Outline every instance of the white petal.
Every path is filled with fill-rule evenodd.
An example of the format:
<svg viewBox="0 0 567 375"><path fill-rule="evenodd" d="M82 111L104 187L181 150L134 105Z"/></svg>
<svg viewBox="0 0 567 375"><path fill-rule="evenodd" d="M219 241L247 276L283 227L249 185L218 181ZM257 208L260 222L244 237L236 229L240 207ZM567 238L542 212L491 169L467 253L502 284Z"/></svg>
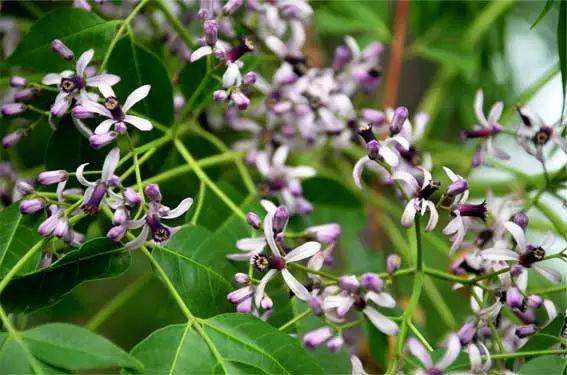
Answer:
<svg viewBox="0 0 567 375"><path fill-rule="evenodd" d="M125 247L128 250L134 250L142 246L145 242L149 234L150 228L146 225L144 225L138 237L131 241L126 244Z"/></svg>
<svg viewBox="0 0 567 375"><path fill-rule="evenodd" d="M487 121L484 115L483 110L483 91L479 89L476 94L474 104L474 108L477 118L481 124L481 125L485 126L487 125Z"/></svg>
<svg viewBox="0 0 567 375"><path fill-rule="evenodd" d="M407 139L401 136L397 135L391 138L390 139L396 142L405 150L409 150L410 146L410 144Z"/></svg>
<svg viewBox="0 0 567 375"><path fill-rule="evenodd" d="M392 167L396 167L399 163L399 160L397 154L393 151L391 150L387 147L381 147L379 150L379 155L383 158L386 163Z"/></svg>
<svg viewBox="0 0 567 375"><path fill-rule="evenodd" d="M75 174L76 172L76 177L79 183L83 185L84 186L91 186L95 184L91 182L90 182L84 178L83 172L85 167L90 163L84 163L77 168Z"/></svg>
<svg viewBox="0 0 567 375"><path fill-rule="evenodd" d="M265 177L269 177L270 175L271 170L269 162L267 153L264 151L260 152L259 152L256 158L256 166L259 172Z"/></svg>
<svg viewBox="0 0 567 375"><path fill-rule="evenodd" d="M471 369L474 373L479 373L482 369L482 361L480 352L478 348L475 344L469 344L467 347Z"/></svg>
<svg viewBox="0 0 567 375"><path fill-rule="evenodd" d="M81 102L81 106L85 108L87 111L101 115L107 117L112 118L112 116L111 112L102 105L99 103L93 101L87 100L82 100Z"/></svg>
<svg viewBox="0 0 567 375"><path fill-rule="evenodd" d="M419 184L414 176L407 172L403 171L396 171L392 174L391 178L395 180L400 180L406 182L410 187L414 193L419 190Z"/></svg>
<svg viewBox="0 0 567 375"><path fill-rule="evenodd" d="M193 202L193 198L185 198L185 199L181 201L177 207L169 212L166 216L162 217L166 219L171 219L176 218L182 215L189 210Z"/></svg>
<svg viewBox="0 0 567 375"><path fill-rule="evenodd" d="M458 356L461 350L461 346L460 341L457 335L451 334L448 339L447 349L442 359L437 363L435 367L444 370L454 362Z"/></svg>
<svg viewBox="0 0 567 375"><path fill-rule="evenodd" d="M124 225L129 229L136 229L140 228L146 223L145 218L144 216L143 218L136 220L130 220L126 223Z"/></svg>
<svg viewBox="0 0 567 375"><path fill-rule="evenodd" d="M543 301L543 305L545 309L548 316L548 318L545 324L546 325L552 322L557 316L557 310L554 303L550 300L546 299Z"/></svg>
<svg viewBox="0 0 567 375"><path fill-rule="evenodd" d="M213 52L212 47L207 45L208 46L203 46L191 53L190 62L194 62L198 60L207 55L209 55Z"/></svg>
<svg viewBox="0 0 567 375"><path fill-rule="evenodd" d="M255 238L244 238L237 241L236 244L237 249L244 251L259 253L264 249L267 244L265 238L261 237Z"/></svg>
<svg viewBox="0 0 567 375"><path fill-rule="evenodd" d="M424 366L424 367L429 368L433 367L433 363L430 355L427 350L420 341L412 337L407 340L407 347L412 355L418 359Z"/></svg>
<svg viewBox="0 0 567 375"><path fill-rule="evenodd" d="M305 287L305 286L298 281L287 269L283 269L281 272L285 282L290 289L295 295L298 298L304 301L308 300L310 296L309 291Z"/></svg>
<svg viewBox="0 0 567 375"><path fill-rule="evenodd" d="M351 375L368 375L365 371L359 358L354 355L350 355L351 371Z"/></svg>
<svg viewBox="0 0 567 375"><path fill-rule="evenodd" d="M124 121L134 126L140 130L143 131L148 131L152 129L153 127L150 121L137 116L130 115L126 115Z"/></svg>
<svg viewBox="0 0 567 375"><path fill-rule="evenodd" d="M287 146L283 145L278 148L275 152L272 158L272 164L273 166L278 168L283 166L284 165L287 158L289 152L289 148Z"/></svg>
<svg viewBox="0 0 567 375"><path fill-rule="evenodd" d="M357 161L353 169L353 178L356 186L360 189L362 189L361 178L362 173L366 164L371 160L368 156L363 157Z"/></svg>
<svg viewBox="0 0 567 375"><path fill-rule="evenodd" d="M496 102L492 107L490 111L488 116L488 120L489 124L493 124L497 123L502 113L503 109L503 103L501 102Z"/></svg>
<svg viewBox="0 0 567 375"><path fill-rule="evenodd" d="M316 175L316 171L314 168L307 166L297 166L299 167L295 167L289 168L289 177L292 178L307 178L312 177Z"/></svg>
<svg viewBox="0 0 567 375"><path fill-rule="evenodd" d="M288 48L287 47L280 39L275 36L271 35L267 37L266 37L264 41L267 47L280 57L284 57L287 53Z"/></svg>
<svg viewBox="0 0 567 375"><path fill-rule="evenodd" d="M482 251L481 254L482 258L495 261L499 261L516 260L518 259L518 254L513 251L506 249L491 248Z"/></svg>
<svg viewBox="0 0 567 375"><path fill-rule="evenodd" d="M97 87L101 93L105 98L112 97L116 97L116 95L111 87L112 86L105 85L101 85Z"/></svg>
<svg viewBox="0 0 567 375"><path fill-rule="evenodd" d="M102 181L108 181L113 176L117 166L120 159L120 151L118 147L114 147L108 154L105 159L103 166L101 177Z"/></svg>
<svg viewBox="0 0 567 375"><path fill-rule="evenodd" d="M417 210L415 206L416 201L415 199L411 199L407 204L402 215L401 222L401 224L405 227L411 227L413 224Z"/></svg>
<svg viewBox="0 0 567 375"><path fill-rule="evenodd" d="M54 73L49 73L42 78L42 84L47 85L56 85L60 84L62 78L60 74Z"/></svg>
<svg viewBox="0 0 567 375"><path fill-rule="evenodd" d="M223 75L223 87L225 88L229 88L233 86L240 86L241 78L241 74L237 63L230 63L225 72Z"/></svg>
<svg viewBox="0 0 567 375"><path fill-rule="evenodd" d="M428 207L430 212L430 216L427 224L425 228L425 230L429 232L435 229L436 226L439 218L439 215L437 210L435 206L431 201L427 200L424 203L424 207Z"/></svg>
<svg viewBox="0 0 567 375"><path fill-rule="evenodd" d="M273 225L273 218L275 211L273 212L269 212L264 219L264 234L271 251L273 255L277 255L278 256L280 255L279 250L276 243L274 238Z"/></svg>
<svg viewBox="0 0 567 375"><path fill-rule="evenodd" d="M76 64L76 74L82 77L84 73L84 71L92 59L94 55L94 50L92 49L88 49L90 50L85 51L79 58Z"/></svg>
<svg viewBox="0 0 567 375"><path fill-rule="evenodd" d="M520 249L521 253L525 253L526 245L524 232L523 230L520 226L513 222L508 221L503 224L503 225L506 229L513 237L517 244L519 249Z"/></svg>
<svg viewBox="0 0 567 375"><path fill-rule="evenodd" d="M127 98L123 106L123 111L126 112L138 102L143 99L147 97L151 88L151 85L143 85L132 92Z"/></svg>
<svg viewBox="0 0 567 375"><path fill-rule="evenodd" d="M277 208L277 206L270 201L264 199L263 201L262 199L260 203L264 209L269 213L273 213Z"/></svg>
<svg viewBox="0 0 567 375"><path fill-rule="evenodd" d="M390 294L382 292L383 293L378 293L371 291L370 291L366 293L366 299L372 301L378 305L384 307L389 308L393 308L396 306L396 302L392 296Z"/></svg>
<svg viewBox="0 0 567 375"><path fill-rule="evenodd" d="M445 172L451 181L454 182L460 180L461 178L457 175L450 169L444 166L443 167L443 168Z"/></svg>
<svg viewBox="0 0 567 375"><path fill-rule="evenodd" d="M308 258L319 252L321 248L321 244L317 242L313 241L309 241L297 247L286 255L285 258L287 262L295 262L304 259Z"/></svg>
<svg viewBox="0 0 567 375"><path fill-rule="evenodd" d="M371 307L366 306L363 310L364 313L371 322L376 328L382 332L387 335L393 336L398 334L399 328L397 324L377 311Z"/></svg>
<svg viewBox="0 0 567 375"><path fill-rule="evenodd" d="M528 284L528 273L526 269L522 269L522 271L516 278L516 286L523 292L525 292L527 288Z"/></svg>
<svg viewBox="0 0 567 375"><path fill-rule="evenodd" d="M113 124L115 124L115 121L112 119L108 119L103 121L95 128L94 133L98 135L99 134L104 134L109 132Z"/></svg>
<svg viewBox="0 0 567 375"><path fill-rule="evenodd" d="M532 266L535 270L543 276L550 281L555 284L561 283L562 281L562 275L556 270L540 263L536 263L532 265Z"/></svg>
<svg viewBox="0 0 567 375"><path fill-rule="evenodd" d="M277 270L272 269L267 272L262 278L257 286L255 294L254 299L256 306L260 306L261 300L262 300L264 296L264 292L267 284L270 280L276 274Z"/></svg>
<svg viewBox="0 0 567 375"><path fill-rule="evenodd" d="M227 257L227 259L235 261L250 261L251 259L256 253L250 252L245 252L243 253L239 253L229 254L225 257Z"/></svg>
<svg viewBox="0 0 567 375"><path fill-rule="evenodd" d="M110 74L99 74L101 75L97 75L87 78L86 81L87 86L93 87L110 86L114 85L120 81L120 77L116 75Z"/></svg>
<svg viewBox="0 0 567 375"><path fill-rule="evenodd" d="M548 249L552 247L556 239L556 238L552 232L547 232L540 245L543 249Z"/></svg>

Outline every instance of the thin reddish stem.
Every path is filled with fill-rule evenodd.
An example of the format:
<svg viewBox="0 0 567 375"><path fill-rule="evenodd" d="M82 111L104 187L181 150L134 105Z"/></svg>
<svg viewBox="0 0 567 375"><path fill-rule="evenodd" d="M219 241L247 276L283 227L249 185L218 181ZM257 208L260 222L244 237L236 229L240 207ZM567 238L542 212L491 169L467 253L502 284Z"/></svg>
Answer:
<svg viewBox="0 0 567 375"><path fill-rule="evenodd" d="M396 105L401 75L403 55L405 39L407 29L409 10L409 6L410 4L408 0L398 0L396 3L396 7L395 16L393 24L393 35L387 72L386 77L386 82L384 102L384 108L392 107Z"/></svg>

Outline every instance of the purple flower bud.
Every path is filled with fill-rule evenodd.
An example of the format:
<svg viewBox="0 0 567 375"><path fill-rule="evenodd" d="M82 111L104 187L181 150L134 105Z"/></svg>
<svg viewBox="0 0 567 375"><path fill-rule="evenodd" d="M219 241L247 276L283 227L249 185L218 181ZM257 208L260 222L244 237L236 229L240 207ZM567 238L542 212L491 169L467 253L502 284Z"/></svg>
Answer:
<svg viewBox="0 0 567 375"><path fill-rule="evenodd" d="M273 230L275 234L280 233L285 227L287 223L289 216L289 212L286 206L278 206L274 214L273 221Z"/></svg>
<svg viewBox="0 0 567 375"><path fill-rule="evenodd" d="M61 117L65 114L68 109L69 105L68 97L57 101L51 106L50 110L50 114L55 117Z"/></svg>
<svg viewBox="0 0 567 375"><path fill-rule="evenodd" d="M463 179L458 179L460 180L455 181L448 186L446 192L447 196L455 196L463 193L468 189L468 185L467 181Z"/></svg>
<svg viewBox="0 0 567 375"><path fill-rule="evenodd" d="M319 297L315 296L310 296L308 300L308 303L314 315L319 316L323 314L323 310L321 300Z"/></svg>
<svg viewBox="0 0 567 375"><path fill-rule="evenodd" d="M297 206L297 213L300 215L308 215L312 213L313 211L313 207L311 203L306 200L302 198L298 198L296 202Z"/></svg>
<svg viewBox="0 0 567 375"><path fill-rule="evenodd" d="M510 274L514 277L517 277L521 275L524 271L524 267L520 265L513 265L510 270Z"/></svg>
<svg viewBox="0 0 567 375"><path fill-rule="evenodd" d="M204 22L205 39L206 43L210 46L214 46L217 42L218 30L218 25L215 19L209 19Z"/></svg>
<svg viewBox="0 0 567 375"><path fill-rule="evenodd" d="M15 94L14 99L17 102L25 102L25 101L33 98L39 91L35 88L28 88L20 91Z"/></svg>
<svg viewBox="0 0 567 375"><path fill-rule="evenodd" d="M383 112L377 110L369 109L362 109L361 114L363 121L370 123L373 125L378 126L383 125L385 121L385 117L383 113Z"/></svg>
<svg viewBox="0 0 567 375"><path fill-rule="evenodd" d="M477 217L484 221L486 220L486 211L487 213L486 205L486 201L479 204L461 203L456 204L454 210L461 216Z"/></svg>
<svg viewBox="0 0 567 375"><path fill-rule="evenodd" d="M387 261L387 272L391 274L395 272L400 268L401 264L401 259L399 255L395 254L390 254L387 258L386 263Z"/></svg>
<svg viewBox="0 0 567 375"><path fill-rule="evenodd" d="M125 207L120 207L115 210L115 211L113 215L112 222L112 224L116 226L124 224L128 219L129 215L128 212Z"/></svg>
<svg viewBox="0 0 567 375"><path fill-rule="evenodd" d="M267 296L264 296L261 301L260 303L260 307L265 310L271 310L273 307L273 302L271 298Z"/></svg>
<svg viewBox="0 0 567 375"><path fill-rule="evenodd" d="M58 220L52 234L59 238L66 240L70 238L71 236L71 230L72 230L69 223L67 219L63 217Z"/></svg>
<svg viewBox="0 0 567 375"><path fill-rule="evenodd" d="M537 328L534 324L530 324L528 325L520 326L516 328L515 333L517 337L521 338L525 338L530 336L536 333L537 329Z"/></svg>
<svg viewBox="0 0 567 375"><path fill-rule="evenodd" d="M519 226L524 230L527 228L529 221L529 217L523 212L519 212L513 216L513 222Z"/></svg>
<svg viewBox="0 0 567 375"><path fill-rule="evenodd" d="M32 214L37 212L44 208L45 204L43 200L39 199L35 198L37 199L31 199L22 201L20 204L20 212L23 214Z"/></svg>
<svg viewBox="0 0 567 375"><path fill-rule="evenodd" d="M58 54L64 59L68 61L72 60L74 58L74 54L73 51L68 48L63 42L58 39L54 39L51 43L50 45L52 50Z"/></svg>
<svg viewBox="0 0 567 375"><path fill-rule="evenodd" d="M479 329L479 334L481 337L486 339L491 337L492 335L492 331L490 327L489 326L485 326Z"/></svg>
<svg viewBox="0 0 567 375"><path fill-rule="evenodd" d="M179 94L174 96L174 107L176 111L177 111L181 110L186 103L186 100L184 96Z"/></svg>
<svg viewBox="0 0 567 375"><path fill-rule="evenodd" d="M42 256L39 263L39 268L41 269L49 267L52 264L53 260L53 253L49 252L44 252L42 255Z"/></svg>
<svg viewBox="0 0 567 375"><path fill-rule="evenodd" d="M245 314L247 314L251 313L252 309L252 297L248 297L241 302L237 304L237 309L236 307L237 312Z"/></svg>
<svg viewBox="0 0 567 375"><path fill-rule="evenodd" d="M390 131L391 135L395 135L399 133L402 129L404 123L407 119L409 115L408 109L406 107L400 106L395 109L393 117L391 123L390 127Z"/></svg>
<svg viewBox="0 0 567 375"><path fill-rule="evenodd" d="M29 194L34 191L34 189L32 185L25 181L21 180L16 183L16 187L17 191L23 195L25 195Z"/></svg>
<svg viewBox="0 0 567 375"><path fill-rule="evenodd" d="M310 227L305 230L309 235L317 241L326 244L332 244L336 242L340 236L341 232L341 228L339 224L331 223L332 224L318 225L320 226Z"/></svg>
<svg viewBox="0 0 567 375"><path fill-rule="evenodd" d="M535 324L536 322L536 314L534 309L526 309L525 311L517 310L514 311L518 318L525 324Z"/></svg>
<svg viewBox="0 0 567 375"><path fill-rule="evenodd" d="M543 298L537 295L529 295L526 299L526 305L529 307L538 309L543 303Z"/></svg>
<svg viewBox="0 0 567 375"><path fill-rule="evenodd" d="M238 284L244 285L249 283L250 280L248 275L244 273L239 272L234 275L234 281Z"/></svg>
<svg viewBox="0 0 567 375"><path fill-rule="evenodd" d="M134 207L138 207L141 203L142 202L142 198L140 194L133 189L131 188L126 188L123 193L123 195L125 202L128 206Z"/></svg>
<svg viewBox="0 0 567 375"><path fill-rule="evenodd" d="M289 181L287 186L288 190L294 197L298 197L301 196L302 192L302 188L301 183L298 179L294 179L290 181Z"/></svg>
<svg viewBox="0 0 567 375"><path fill-rule="evenodd" d="M314 349L329 339L332 335L331 330L327 327L323 327L318 329L311 331L304 335L303 340L305 347L309 349Z"/></svg>
<svg viewBox="0 0 567 375"><path fill-rule="evenodd" d="M146 195L150 200L158 202L161 202L162 198L162 196L158 185L156 184L150 184L148 185L147 185L144 191Z"/></svg>
<svg viewBox="0 0 567 375"><path fill-rule="evenodd" d="M360 282L363 288L364 288L378 292L382 292L384 283L383 281L377 274L373 273L364 273L360 278Z"/></svg>
<svg viewBox="0 0 567 375"><path fill-rule="evenodd" d="M118 135L116 132L112 131L102 134L95 134L89 137L89 142L92 148L96 150L97 150L109 144L115 140Z"/></svg>
<svg viewBox="0 0 567 375"><path fill-rule="evenodd" d="M2 138L2 144L5 149L6 149L10 148L14 146L24 137L26 133L25 130L20 129L8 134Z"/></svg>
<svg viewBox="0 0 567 375"><path fill-rule="evenodd" d="M254 50L255 47L253 41L245 37L240 44L224 52L223 53L223 59L232 62L234 62L239 59L245 54Z"/></svg>
<svg viewBox="0 0 567 375"><path fill-rule="evenodd" d="M338 335L328 341L326 345L329 350L334 353L339 351L342 347L344 343L344 341L341 335Z"/></svg>
<svg viewBox="0 0 567 375"><path fill-rule="evenodd" d="M107 233L107 237L111 240L117 242L121 240L124 236L126 232L126 227L121 225L119 225L111 228Z"/></svg>
<svg viewBox="0 0 567 375"><path fill-rule="evenodd" d="M259 216L257 214L253 212L249 212L246 217L247 223L255 229L259 229L261 225L261 220Z"/></svg>
<svg viewBox="0 0 567 375"><path fill-rule="evenodd" d="M478 147L474 155L473 156L471 163L472 167L476 167L474 168L481 166L484 162L484 158L485 154L482 148L480 147Z"/></svg>
<svg viewBox="0 0 567 375"><path fill-rule="evenodd" d="M341 276L338 281L338 285L341 289L349 291L355 291L360 287L360 283L354 275L350 275L346 276Z"/></svg>
<svg viewBox="0 0 567 375"><path fill-rule="evenodd" d="M242 83L245 85L252 85L256 83L257 79L257 75L255 72L251 71L250 71L243 76Z"/></svg>
<svg viewBox="0 0 567 375"><path fill-rule="evenodd" d="M247 109L250 103L250 99L240 91L236 91L231 94L231 98L232 100L239 110L243 110Z"/></svg>
<svg viewBox="0 0 567 375"><path fill-rule="evenodd" d="M514 287L510 287L506 292L506 303L510 308L515 309L513 308L521 309L523 304L523 297L518 288Z"/></svg>
<svg viewBox="0 0 567 375"><path fill-rule="evenodd" d="M71 112L71 113L74 118L81 119L86 119L95 117L95 114L89 111L84 107L81 105L78 105L74 106Z"/></svg>
<svg viewBox="0 0 567 375"><path fill-rule="evenodd" d="M122 121L121 121L114 123L114 128L117 133L122 135L126 133L127 129L127 128L126 124Z"/></svg>
<svg viewBox="0 0 567 375"><path fill-rule="evenodd" d="M333 70L338 71L339 71L351 60L352 56L351 52L349 48L345 46L338 46L335 50L334 52L334 56L332 66Z"/></svg>
<svg viewBox="0 0 567 375"><path fill-rule="evenodd" d="M231 15L234 13L242 6L243 2L242 0L228 0L224 7L223 8L223 13L226 15Z"/></svg>
<svg viewBox="0 0 567 375"><path fill-rule="evenodd" d="M227 100L228 96L228 95L227 91L223 90L216 90L215 92L214 90L213 97L214 101L219 102L223 102Z"/></svg>
<svg viewBox="0 0 567 375"><path fill-rule="evenodd" d="M470 322L469 323L465 323L461 328L457 334L462 346L469 345L467 344L471 343L474 337L476 332L476 328L474 323Z"/></svg>
<svg viewBox="0 0 567 375"><path fill-rule="evenodd" d="M21 103L10 103L2 105L0 110L3 116L9 117L14 116L15 116L24 112L27 108L25 104Z"/></svg>
<svg viewBox="0 0 567 375"><path fill-rule="evenodd" d="M379 157L380 145L378 141L376 140L372 140L366 144L368 157L373 160L377 159Z"/></svg>
<svg viewBox="0 0 567 375"><path fill-rule="evenodd" d="M272 112L277 115L282 115L291 111L293 107L293 104L289 101L281 101L274 104L271 109Z"/></svg>
<svg viewBox="0 0 567 375"><path fill-rule="evenodd" d="M227 295L227 299L230 303L235 304L237 304L253 295L253 291L252 287L248 286L241 288L231 292Z"/></svg>
<svg viewBox="0 0 567 375"><path fill-rule="evenodd" d="M384 46L382 43L378 42L373 42L368 45L365 48L362 53L363 58L366 59L378 59L383 52L384 50Z"/></svg>
<svg viewBox="0 0 567 375"><path fill-rule="evenodd" d="M68 176L68 172L64 170L55 170L53 171L46 171L39 174L37 179L40 184L45 185L49 185L59 183L64 181L67 180Z"/></svg>
<svg viewBox="0 0 567 375"><path fill-rule="evenodd" d="M10 80L10 86L14 88L23 87L27 85L27 81L25 78L18 76L12 76Z"/></svg>
<svg viewBox="0 0 567 375"><path fill-rule="evenodd" d="M211 0L201 0L200 3L200 7L198 13L198 17L203 20L205 20L210 19L213 15L213 1Z"/></svg>

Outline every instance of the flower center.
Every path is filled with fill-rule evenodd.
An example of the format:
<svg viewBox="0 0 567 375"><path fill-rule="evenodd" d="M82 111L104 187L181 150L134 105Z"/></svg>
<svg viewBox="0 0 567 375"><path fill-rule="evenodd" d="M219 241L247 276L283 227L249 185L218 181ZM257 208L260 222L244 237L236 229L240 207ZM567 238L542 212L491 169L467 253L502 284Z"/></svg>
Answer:
<svg viewBox="0 0 567 375"><path fill-rule="evenodd" d="M74 91L79 90L85 87L85 84L84 79L78 76L72 76L74 77L66 78L62 78L61 82L60 83L60 87L64 92L69 93L73 92Z"/></svg>
<svg viewBox="0 0 567 375"><path fill-rule="evenodd" d="M267 257L263 255L254 255L251 261L254 268L260 272L264 272L268 267L269 266L269 262Z"/></svg>
<svg viewBox="0 0 567 375"><path fill-rule="evenodd" d="M536 133L533 138L533 142L537 145L544 145L548 142L551 137L553 131L552 128L544 126L539 129Z"/></svg>
<svg viewBox="0 0 567 375"><path fill-rule="evenodd" d="M526 252L519 256L519 264L525 267L530 267L534 263L543 260L545 256L546 252L542 247L538 246L539 247L528 246Z"/></svg>
<svg viewBox="0 0 567 375"><path fill-rule="evenodd" d="M440 185L440 183L435 181L431 181L431 182L418 192L418 198L427 199L429 199L433 193L439 189Z"/></svg>
<svg viewBox="0 0 567 375"><path fill-rule="evenodd" d="M125 115L116 97L112 96L106 98L104 104L105 108L109 110L111 113L115 121L123 121L125 117Z"/></svg>

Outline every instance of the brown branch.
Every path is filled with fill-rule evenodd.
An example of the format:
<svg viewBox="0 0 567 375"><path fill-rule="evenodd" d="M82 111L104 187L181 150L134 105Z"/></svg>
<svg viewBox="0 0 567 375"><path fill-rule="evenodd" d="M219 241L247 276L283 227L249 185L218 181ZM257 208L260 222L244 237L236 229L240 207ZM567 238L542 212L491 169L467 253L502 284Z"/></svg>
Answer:
<svg viewBox="0 0 567 375"><path fill-rule="evenodd" d="M392 107L396 105L401 75L404 46L409 14L409 0L396 0L396 8L393 26L393 35L387 72L386 77L386 82L384 102L384 108Z"/></svg>

